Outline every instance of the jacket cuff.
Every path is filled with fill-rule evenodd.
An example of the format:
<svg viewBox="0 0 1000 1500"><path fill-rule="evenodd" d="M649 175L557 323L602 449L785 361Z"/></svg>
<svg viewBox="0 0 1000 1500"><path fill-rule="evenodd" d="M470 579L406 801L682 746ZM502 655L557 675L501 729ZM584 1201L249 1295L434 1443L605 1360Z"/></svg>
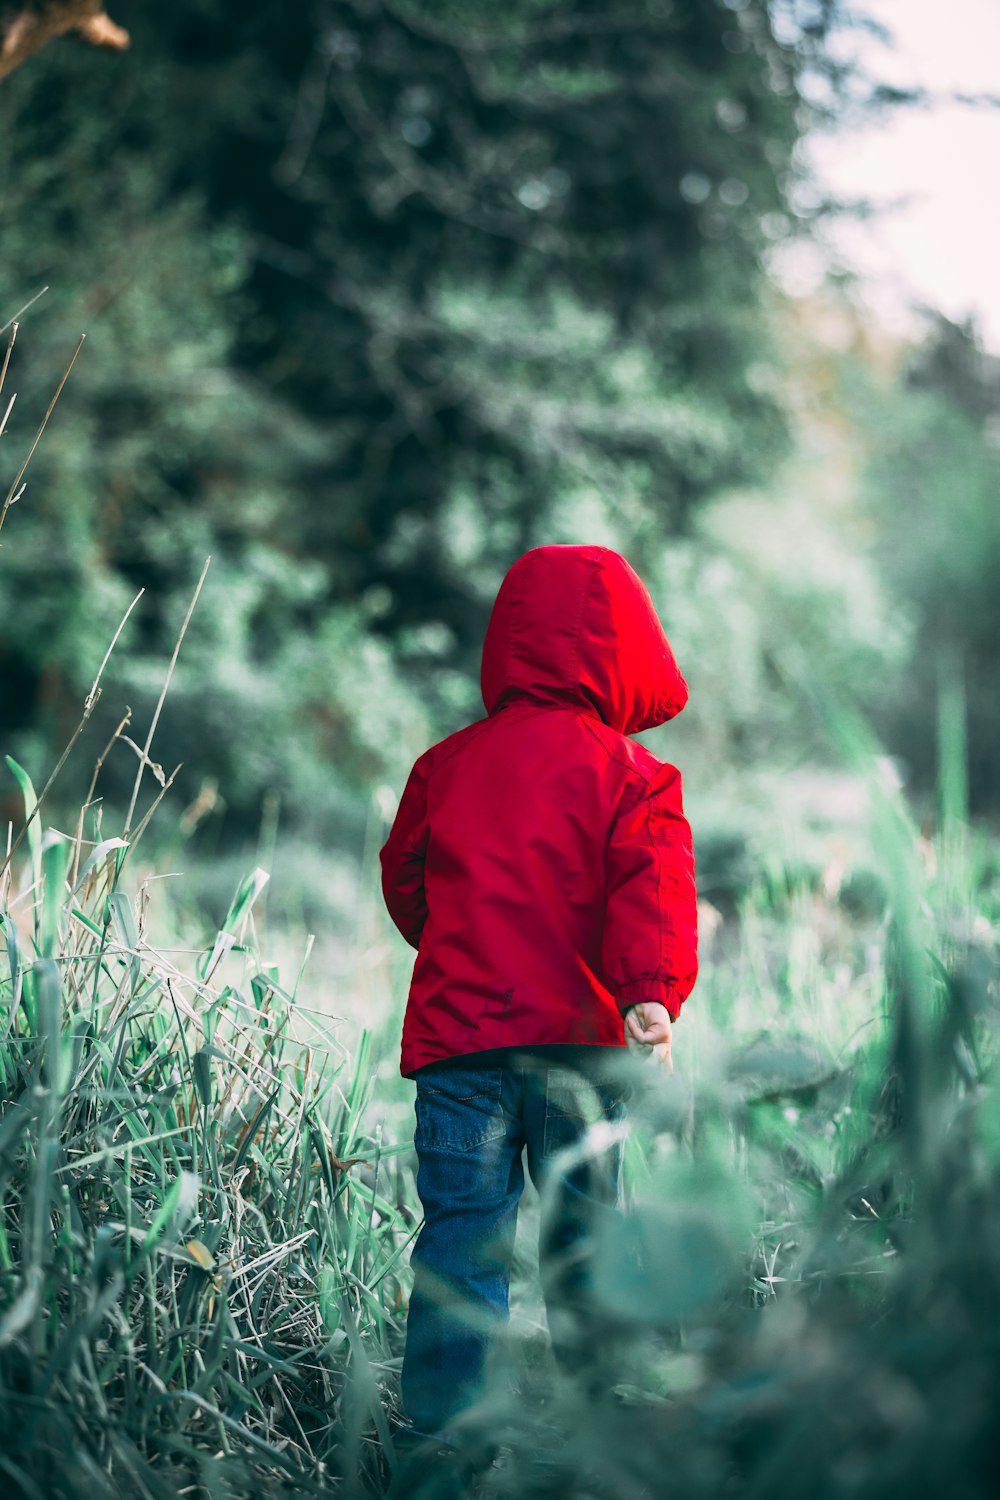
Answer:
<svg viewBox="0 0 1000 1500"><path fill-rule="evenodd" d="M631 1006L648 1001L664 1005L673 1021L677 1021L683 1001L676 988L664 981L653 978L632 981L620 987L615 994L616 1003L622 1017Z"/></svg>

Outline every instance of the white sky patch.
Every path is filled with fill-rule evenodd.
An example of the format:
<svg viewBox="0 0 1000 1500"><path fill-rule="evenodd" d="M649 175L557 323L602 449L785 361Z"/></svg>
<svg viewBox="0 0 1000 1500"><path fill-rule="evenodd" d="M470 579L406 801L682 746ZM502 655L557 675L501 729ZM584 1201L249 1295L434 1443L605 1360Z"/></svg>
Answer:
<svg viewBox="0 0 1000 1500"><path fill-rule="evenodd" d="M913 304L922 302L939 308L955 321L975 315L986 347L1000 353L1000 199L997 186L1000 157L1000 108L947 105L892 110L870 127L814 136L805 149L821 187L838 199L868 198L886 208L868 223L847 219L824 226L825 258L804 247L777 255L777 274L792 292L807 292L819 282L824 264L840 262L863 276L862 298L883 323L901 331L914 329ZM893 31L896 45L891 50L864 32L847 33L841 45L863 63L870 77L899 86L923 86L936 94L951 91L1000 95L1000 0L951 0L943 9L940 0L864 0L863 11Z"/></svg>

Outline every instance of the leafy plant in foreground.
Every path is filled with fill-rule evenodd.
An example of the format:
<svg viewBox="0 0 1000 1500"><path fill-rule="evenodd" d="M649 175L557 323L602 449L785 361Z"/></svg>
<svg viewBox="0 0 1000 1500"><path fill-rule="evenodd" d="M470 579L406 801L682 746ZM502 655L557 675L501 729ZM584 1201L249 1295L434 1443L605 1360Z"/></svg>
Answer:
<svg viewBox="0 0 1000 1500"><path fill-rule="evenodd" d="M401 1256L391 1154L359 1133L371 1079L363 1046L351 1070L328 1036L314 1032L253 942L251 908L267 877L259 869L243 883L212 946L197 955L157 952L147 930L148 883L133 901L120 882L132 845L106 837L84 856L80 844L54 833L40 836L34 822L23 888L6 877L0 913L7 969L0 987L3 1114L0 1120L0 1468L27 1492L118 1494L124 1483L138 1494L163 1495L209 1474L216 1454L225 1455L229 1484L294 1473L297 1485L317 1484L328 1462L334 1417L347 1417L350 1355L364 1363L363 1343L381 1347L400 1300ZM374 1383L365 1365L369 1408L354 1411L354 1426L386 1428ZM32 793L26 774L12 764L31 807Z"/></svg>

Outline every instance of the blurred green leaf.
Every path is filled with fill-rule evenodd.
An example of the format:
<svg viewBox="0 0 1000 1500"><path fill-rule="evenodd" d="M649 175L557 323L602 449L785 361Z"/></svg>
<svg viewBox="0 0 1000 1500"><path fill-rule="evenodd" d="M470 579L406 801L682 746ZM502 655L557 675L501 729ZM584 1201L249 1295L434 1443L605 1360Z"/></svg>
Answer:
<svg viewBox="0 0 1000 1500"><path fill-rule="evenodd" d="M38 887L41 880L42 870L41 850L42 842L42 832L37 814L37 798L30 776L11 756L7 755L5 759L21 790L27 827L26 836L30 857L33 884Z"/></svg>
<svg viewBox="0 0 1000 1500"><path fill-rule="evenodd" d="M201 1184L197 1175L185 1170L179 1176L169 1189L146 1231L141 1247L143 1254L148 1254L163 1240L171 1242L179 1238L187 1223L197 1210Z"/></svg>
<svg viewBox="0 0 1000 1500"><path fill-rule="evenodd" d="M60 949L62 938L62 920L68 894L66 878L70 847L67 841L59 834L46 834L42 850L43 897L39 936L40 953L50 957Z"/></svg>
<svg viewBox="0 0 1000 1500"><path fill-rule="evenodd" d="M132 903L128 896L123 892L115 890L109 893L106 899L106 907L111 924L122 947L127 951L131 988L134 994L139 984L141 973L141 961L139 953L140 938Z"/></svg>
<svg viewBox="0 0 1000 1500"><path fill-rule="evenodd" d="M729 1058L728 1077L743 1090L752 1102L811 1092L836 1076L838 1069L814 1047L806 1043L785 1042L758 1037L744 1049Z"/></svg>

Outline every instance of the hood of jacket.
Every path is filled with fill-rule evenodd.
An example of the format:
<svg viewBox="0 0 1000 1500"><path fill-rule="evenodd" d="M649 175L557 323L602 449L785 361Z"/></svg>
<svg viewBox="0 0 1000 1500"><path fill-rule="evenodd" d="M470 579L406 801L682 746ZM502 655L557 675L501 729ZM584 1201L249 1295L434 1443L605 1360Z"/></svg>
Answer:
<svg viewBox="0 0 1000 1500"><path fill-rule="evenodd" d="M621 733L630 734L659 725L682 711L689 692L646 586L623 556L601 546L549 545L531 549L514 563L501 584L486 631L481 668L482 695L488 716L515 699L551 703L592 712Z"/></svg>

